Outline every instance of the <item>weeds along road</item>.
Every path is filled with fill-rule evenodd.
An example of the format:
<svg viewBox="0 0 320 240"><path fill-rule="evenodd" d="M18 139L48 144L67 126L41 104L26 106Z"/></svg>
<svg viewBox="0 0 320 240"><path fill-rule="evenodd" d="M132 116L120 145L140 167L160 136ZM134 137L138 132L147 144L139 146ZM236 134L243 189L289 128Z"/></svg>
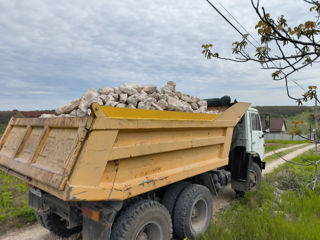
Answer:
<svg viewBox="0 0 320 240"><path fill-rule="evenodd" d="M0 236L0 240L75 240L80 237L76 235L69 238L60 238L53 235L47 230L37 223L33 225L29 226L13 231L11 231L2 236ZM231 201L235 200L235 194L231 187L227 186L219 192L218 196L213 196L214 206L214 211L215 213L221 209L229 205ZM285 159L290 160L299 155L313 148L315 146L312 144L308 145L302 144L302 148L294 151L284 156ZM279 158L267 164L266 170L262 173L265 174L269 173L273 170L282 164L285 163L283 159ZM285 148L280 151L287 150L289 148ZM280 152L279 150L276 152Z"/></svg>
<svg viewBox="0 0 320 240"><path fill-rule="evenodd" d="M289 153L283 157L284 159L289 160L290 160L299 155L315 147L313 144L310 144L306 146L290 153ZM263 174L265 174L269 173L276 168L286 162L281 158L278 159L273 161L267 164L266 168L263 172Z"/></svg>
<svg viewBox="0 0 320 240"><path fill-rule="evenodd" d="M299 147L299 146L302 147L305 145L308 145L308 143L306 143L304 144L294 145L287 147L275 150L276 151L271 151L265 154L264 157L265 158L270 156L276 153L278 153L288 150Z"/></svg>

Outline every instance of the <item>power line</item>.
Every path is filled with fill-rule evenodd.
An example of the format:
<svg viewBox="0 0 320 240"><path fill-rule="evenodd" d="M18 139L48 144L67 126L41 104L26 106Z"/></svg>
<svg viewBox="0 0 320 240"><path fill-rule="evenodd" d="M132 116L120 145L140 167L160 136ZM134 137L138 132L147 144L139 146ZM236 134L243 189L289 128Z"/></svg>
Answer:
<svg viewBox="0 0 320 240"><path fill-rule="evenodd" d="M250 35L253 40L259 45L261 44L251 35L249 31L247 31L247 29L233 16L221 3L217 0L215 1L231 16L241 27L248 35Z"/></svg>
<svg viewBox="0 0 320 240"><path fill-rule="evenodd" d="M228 20L215 6L208 0L206 0L211 7L215 9L221 17L223 17L225 20L226 21L242 36L243 38L244 34L241 31ZM251 41L247 39L247 40L252 46L256 48L256 47Z"/></svg>
<svg viewBox="0 0 320 240"><path fill-rule="evenodd" d="M233 18L242 28L247 34L251 36L251 37L260 47L261 45L252 35L228 10L217 0L215 1ZM212 8L214 8L219 14L221 16L239 33L242 37L244 36L242 32L229 21L213 4L208 0L206 0ZM291 79L292 78L287 77L288 79L294 83L304 91L305 91L305 88L303 87L297 82L296 81ZM253 47L257 48L248 38L247 40ZM271 59L271 63L275 66L273 67L278 67ZM285 74L285 73L282 69L281 71Z"/></svg>

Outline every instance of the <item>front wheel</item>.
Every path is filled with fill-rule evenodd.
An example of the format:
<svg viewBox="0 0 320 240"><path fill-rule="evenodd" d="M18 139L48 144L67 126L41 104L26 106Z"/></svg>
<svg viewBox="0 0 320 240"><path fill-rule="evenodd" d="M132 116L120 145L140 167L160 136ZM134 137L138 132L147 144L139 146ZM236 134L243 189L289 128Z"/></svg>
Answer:
<svg viewBox="0 0 320 240"><path fill-rule="evenodd" d="M247 192L248 191L256 192L259 187L261 183L262 178L262 174L261 169L257 163L253 162L251 165L249 172ZM237 196L239 197L243 197L245 193L244 191L235 190Z"/></svg>
<svg viewBox="0 0 320 240"><path fill-rule="evenodd" d="M248 187L249 191L257 191L257 190L261 183L262 176L261 169L257 163L253 162L249 171Z"/></svg>

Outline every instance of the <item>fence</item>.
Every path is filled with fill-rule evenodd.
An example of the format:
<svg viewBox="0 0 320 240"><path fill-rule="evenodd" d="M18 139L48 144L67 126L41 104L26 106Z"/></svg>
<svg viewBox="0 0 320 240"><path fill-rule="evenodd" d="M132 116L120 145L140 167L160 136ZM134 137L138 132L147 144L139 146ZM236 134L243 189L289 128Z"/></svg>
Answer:
<svg viewBox="0 0 320 240"><path fill-rule="evenodd" d="M289 134L286 134L286 133L265 133L265 140L291 140L291 141L300 141L300 140L306 140L305 138L310 138L310 136L309 135L302 135L303 137L300 136L297 136L297 135L296 136L293 136ZM305 137L304 139L303 137Z"/></svg>

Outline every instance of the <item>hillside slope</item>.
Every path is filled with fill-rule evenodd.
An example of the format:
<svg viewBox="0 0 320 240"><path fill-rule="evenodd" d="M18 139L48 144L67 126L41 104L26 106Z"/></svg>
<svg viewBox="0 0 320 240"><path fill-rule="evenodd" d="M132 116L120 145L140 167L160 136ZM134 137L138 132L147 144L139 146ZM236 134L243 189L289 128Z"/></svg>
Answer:
<svg viewBox="0 0 320 240"><path fill-rule="evenodd" d="M304 122L297 127L302 131L302 134L309 134L311 128L311 131L314 127L314 121L313 114L314 108L309 106L257 106L253 108L255 108L259 110L260 116L264 117L265 115L269 114L271 119L272 118L281 118L285 119L287 128L287 133L291 132L294 126L293 122L291 121L300 121ZM318 112L320 113L320 108L318 108Z"/></svg>

